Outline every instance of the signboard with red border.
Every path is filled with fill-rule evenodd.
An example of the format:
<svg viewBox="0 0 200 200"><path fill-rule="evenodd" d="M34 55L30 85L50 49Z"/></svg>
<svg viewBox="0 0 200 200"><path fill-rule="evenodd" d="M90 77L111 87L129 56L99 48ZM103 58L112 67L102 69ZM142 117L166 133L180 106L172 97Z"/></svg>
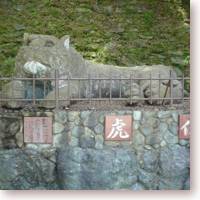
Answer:
<svg viewBox="0 0 200 200"><path fill-rule="evenodd" d="M106 141L131 141L133 133L132 130L132 122L133 124L132 116L130 115L119 116L115 115L110 115L112 116L106 116L105 119L105 133L104 137Z"/></svg>
<svg viewBox="0 0 200 200"><path fill-rule="evenodd" d="M24 142L27 143L39 143L48 144L52 143L52 118L50 117L24 117Z"/></svg>
<svg viewBox="0 0 200 200"><path fill-rule="evenodd" d="M182 139L189 139L190 137L190 115L188 114L183 114L185 115L180 115L179 118L179 138Z"/></svg>

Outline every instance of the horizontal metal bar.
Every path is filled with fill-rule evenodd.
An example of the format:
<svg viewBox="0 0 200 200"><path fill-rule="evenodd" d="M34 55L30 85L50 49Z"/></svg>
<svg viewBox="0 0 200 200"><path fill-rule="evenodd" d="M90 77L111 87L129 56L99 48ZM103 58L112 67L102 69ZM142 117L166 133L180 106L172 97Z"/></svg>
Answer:
<svg viewBox="0 0 200 200"><path fill-rule="evenodd" d="M34 79L32 78L24 78L22 77L23 78L16 77L12 78L8 77L2 77L4 78L0 77L0 80L32 80ZM34 80L57 80L54 78L36 78Z"/></svg>
<svg viewBox="0 0 200 200"><path fill-rule="evenodd" d="M150 99L155 100L163 100L161 99L167 100L171 100L171 98L134 98L131 100L152 100ZM91 98L91 100L95 101L99 101L104 100L104 101L108 100L109 102L109 98ZM76 101L84 101L84 100L88 101L88 99L86 98L79 98L81 99L77 98L71 98L71 100ZM119 100L117 101L123 100L130 101L130 98L112 98L112 100ZM181 100L184 98L173 98L173 100ZM67 99L59 99L59 101L67 101ZM190 99L189 97L185 97L184 100L190 100Z"/></svg>
<svg viewBox="0 0 200 200"><path fill-rule="evenodd" d="M171 100L172 98L134 98L131 100L152 100L150 99L155 100ZM18 98L14 99L9 98L7 99L0 99L0 101L24 101L26 102L34 100L32 99L16 99ZM72 101L88 101L88 98L71 98ZM95 101L104 100L102 101L108 100L109 102L109 98L91 98L91 100ZM120 101L121 100L125 100L129 101L131 99L127 98L112 98L112 100L116 100ZM190 100L190 97L186 97L182 98L173 98L174 101L175 100ZM55 99L35 99L35 101L55 101ZM69 101L69 99L60 99L59 97L58 101Z"/></svg>
<svg viewBox="0 0 200 200"><path fill-rule="evenodd" d="M92 79L86 78L68 78L70 79L66 78L59 78L56 80L62 80L66 81L71 80L69 81L77 80L81 80L79 81L84 80L111 80L110 78L90 78ZM6 78L2 77L4 78L0 78L0 81L13 80L32 80L34 79L32 78L17 78L13 77L15 78L9 77L11 78ZM153 78L152 76L152 80L182 80L182 78ZM57 79L53 78L36 78L34 80L54 80L54 81ZM119 81L120 80L130 80L130 78L112 78L112 81L115 80ZM148 78L139 78L135 77L131 80L151 80ZM184 80L190 80L190 78L189 77L185 77Z"/></svg>
<svg viewBox="0 0 200 200"><path fill-rule="evenodd" d="M21 98L23 99L18 98L14 99L16 98L9 98L5 99L0 99L0 101L26 101L24 102L28 101L26 102L30 101L33 101L33 99L25 99ZM37 101L55 101L55 99L34 99Z"/></svg>

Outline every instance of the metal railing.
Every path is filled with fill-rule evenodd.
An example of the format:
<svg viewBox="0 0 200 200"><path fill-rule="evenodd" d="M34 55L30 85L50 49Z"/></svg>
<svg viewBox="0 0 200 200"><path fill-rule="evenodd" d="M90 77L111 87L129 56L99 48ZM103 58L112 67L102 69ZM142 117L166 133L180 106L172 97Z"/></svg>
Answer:
<svg viewBox="0 0 200 200"><path fill-rule="evenodd" d="M34 107L41 107L41 102L51 102L55 108L59 108L64 102L79 101L87 101L90 103L93 101L97 102L104 101L108 101L111 103L115 101L125 101L130 103L128 104L133 104L139 102L153 104L156 100L156 104L162 105L167 104L172 105L177 103L182 104L186 101L190 101L189 90L186 95L185 85L189 88L190 82L190 78L183 75L180 77L174 77L171 70L168 77L162 78L160 72L155 78L154 74L150 73L148 77L137 77L133 74L130 75L130 77L118 77L114 76L104 77L100 76L96 77L90 75L87 77L71 77L69 73L65 75L60 75L56 69L53 77L36 77L34 74L33 77L0 77L0 107L4 105L7 101L18 102L23 102L24 105L28 104ZM138 96L134 96L133 91L134 88L133 83L139 83L142 81L148 81L149 83L148 88L149 86L150 93L148 97L144 95ZM181 85L182 90L182 94L177 97L173 95L174 85L174 81L178 81ZM129 92L128 96L123 95L123 91L122 87L125 85L128 88ZM165 95L161 95L161 87L164 80L165 82L166 88L164 94ZM113 95L113 86L117 83L119 88L117 88L118 94ZM157 95L153 94L153 89L156 81L157 87ZM45 98L50 92L53 93L53 98ZM61 89L65 87L65 93L60 96ZM76 94L73 94L74 90L74 84L76 87ZM38 83L40 90L40 95L38 95ZM17 82L21 84L21 87L17 86ZM94 92L94 84L96 88ZM28 92L32 94L24 94ZM141 88L140 84L137 85ZM16 94L17 92L22 95Z"/></svg>

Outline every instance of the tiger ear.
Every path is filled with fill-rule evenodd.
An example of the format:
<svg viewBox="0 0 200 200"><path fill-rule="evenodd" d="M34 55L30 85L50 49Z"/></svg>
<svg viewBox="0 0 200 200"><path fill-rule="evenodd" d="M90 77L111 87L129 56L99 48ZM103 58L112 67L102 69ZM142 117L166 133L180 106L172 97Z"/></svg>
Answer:
<svg viewBox="0 0 200 200"><path fill-rule="evenodd" d="M69 49L69 44L70 42L68 37L67 39L65 39L64 43L64 47L67 49Z"/></svg>
<svg viewBox="0 0 200 200"><path fill-rule="evenodd" d="M70 39L69 35L64 35L66 36L63 36L60 40L63 46L67 49L69 49L70 45Z"/></svg>

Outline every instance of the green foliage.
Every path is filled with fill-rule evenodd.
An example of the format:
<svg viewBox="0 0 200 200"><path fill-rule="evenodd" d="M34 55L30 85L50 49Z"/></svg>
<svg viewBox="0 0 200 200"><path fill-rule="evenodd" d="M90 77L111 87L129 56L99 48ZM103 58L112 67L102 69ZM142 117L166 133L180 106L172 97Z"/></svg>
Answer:
<svg viewBox="0 0 200 200"><path fill-rule="evenodd" d="M155 0L128 0L118 1L108 0L104 1L84 0L79 0L75 1L71 0L45 0L41 1L33 0L13 0L11 1L0 1L0 74L8 74L14 72L14 60L18 50L22 43L23 36L24 32L53 35L60 37L67 34L70 35L72 44L82 53L85 58L98 62L121 65L135 65L148 64L146 65L159 64L172 65L184 71L189 68L189 26L187 23L187 16L182 6L181 0L167 0L163 1Z"/></svg>
<svg viewBox="0 0 200 200"><path fill-rule="evenodd" d="M0 67L0 71L3 75L8 76L12 75L14 73L14 69L13 67L15 63L15 58L11 57L9 57L5 59L3 63Z"/></svg>
<svg viewBox="0 0 200 200"><path fill-rule="evenodd" d="M149 28L153 25L155 17L153 11L151 10L147 11L143 14L143 16L145 25Z"/></svg>

